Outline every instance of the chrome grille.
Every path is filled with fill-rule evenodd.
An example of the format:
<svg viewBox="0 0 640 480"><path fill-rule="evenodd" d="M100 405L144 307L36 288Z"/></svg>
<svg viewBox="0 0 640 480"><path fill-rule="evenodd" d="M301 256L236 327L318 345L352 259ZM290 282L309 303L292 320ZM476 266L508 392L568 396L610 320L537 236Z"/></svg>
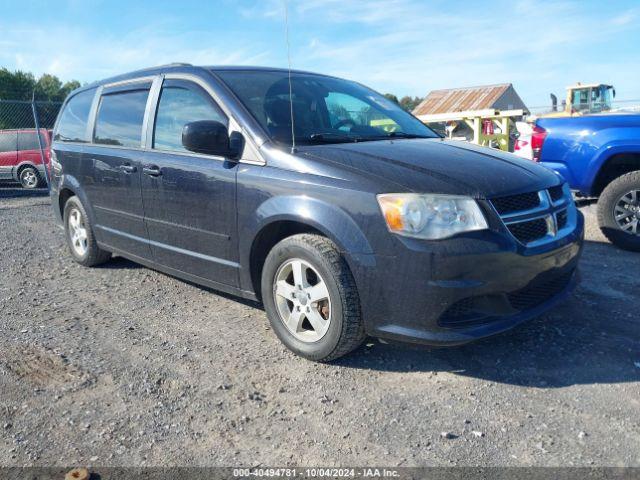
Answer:
<svg viewBox="0 0 640 480"><path fill-rule="evenodd" d="M529 247L535 246L550 242L568 234L574 229L577 216L574 202L567 186L564 184L536 192L531 192L515 195L499 197L489 200L508 230L515 239L522 244Z"/></svg>

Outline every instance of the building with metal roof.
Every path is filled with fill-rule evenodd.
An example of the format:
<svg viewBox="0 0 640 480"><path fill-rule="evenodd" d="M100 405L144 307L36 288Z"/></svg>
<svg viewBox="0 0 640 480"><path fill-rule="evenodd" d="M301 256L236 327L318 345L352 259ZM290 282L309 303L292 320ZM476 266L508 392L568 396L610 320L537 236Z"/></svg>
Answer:
<svg viewBox="0 0 640 480"><path fill-rule="evenodd" d="M419 105L411 112L416 116L442 114L457 112L475 111L492 109L497 110L523 110L528 113L527 107L510 83L501 84L460 88L436 90L431 91Z"/></svg>

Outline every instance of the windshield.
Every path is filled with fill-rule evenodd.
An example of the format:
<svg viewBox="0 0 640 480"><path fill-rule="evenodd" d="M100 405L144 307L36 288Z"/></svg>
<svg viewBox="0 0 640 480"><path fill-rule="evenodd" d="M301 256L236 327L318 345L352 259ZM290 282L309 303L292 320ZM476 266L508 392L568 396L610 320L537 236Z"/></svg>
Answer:
<svg viewBox="0 0 640 480"><path fill-rule="evenodd" d="M295 144L333 143L376 140L390 138L438 138L437 134L395 104L376 92L354 82L312 74L292 73L291 82ZM291 110L288 73L283 71L218 71L216 72L236 95L275 142L288 145L292 143Z"/></svg>
<svg viewBox="0 0 640 480"><path fill-rule="evenodd" d="M612 102L612 87L604 85L593 89L592 98L592 112L597 113L605 111L611 110Z"/></svg>

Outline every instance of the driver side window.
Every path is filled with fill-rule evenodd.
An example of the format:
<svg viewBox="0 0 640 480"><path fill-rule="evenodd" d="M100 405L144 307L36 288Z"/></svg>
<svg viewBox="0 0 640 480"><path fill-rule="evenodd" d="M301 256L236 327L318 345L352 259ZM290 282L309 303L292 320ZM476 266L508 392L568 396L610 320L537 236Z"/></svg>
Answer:
<svg viewBox="0 0 640 480"><path fill-rule="evenodd" d="M153 148L158 150L188 152L182 143L182 130L187 123L202 120L215 120L227 125L227 119L206 92L186 87L182 85L169 83L169 85L163 86L158 104L154 130Z"/></svg>

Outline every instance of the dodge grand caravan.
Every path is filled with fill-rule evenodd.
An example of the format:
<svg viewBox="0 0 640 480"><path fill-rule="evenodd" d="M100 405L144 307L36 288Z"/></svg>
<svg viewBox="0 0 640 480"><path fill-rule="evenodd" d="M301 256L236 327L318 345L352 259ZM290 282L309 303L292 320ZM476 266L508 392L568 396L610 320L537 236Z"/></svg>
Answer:
<svg viewBox="0 0 640 480"><path fill-rule="evenodd" d="M555 172L510 155L464 143L446 141L381 95L357 83L325 75L265 68L229 67L195 67L178 64L129 73L81 88L69 94L55 127L52 148L52 204L57 220L63 224L71 256L83 266L98 265L116 254L183 279L263 303L274 332L288 348L306 358L319 361L332 360L355 349L367 335L437 345L455 345L502 332L549 309L574 288L583 239L583 217L576 209L568 187Z"/></svg>

